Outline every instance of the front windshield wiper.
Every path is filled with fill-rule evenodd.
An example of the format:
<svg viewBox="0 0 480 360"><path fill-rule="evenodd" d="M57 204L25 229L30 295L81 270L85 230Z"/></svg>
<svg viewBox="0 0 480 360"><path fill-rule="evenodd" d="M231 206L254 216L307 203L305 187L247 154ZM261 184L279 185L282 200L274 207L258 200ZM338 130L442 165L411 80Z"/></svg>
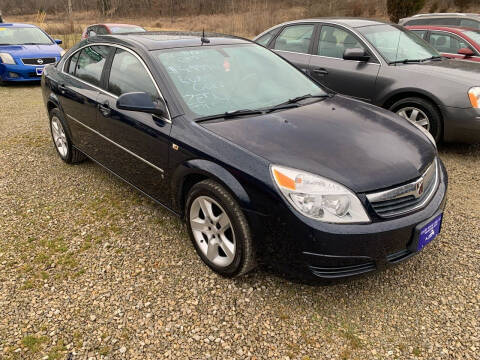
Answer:
<svg viewBox="0 0 480 360"><path fill-rule="evenodd" d="M442 60L442 56L440 56L436 55L438 56L433 56L428 58L422 59L407 59L392 61L387 64L391 65L400 63L404 64L413 63L421 63L427 61L433 60L437 61Z"/></svg>
<svg viewBox="0 0 480 360"><path fill-rule="evenodd" d="M254 115L259 114L263 114L264 112L260 110L242 109L243 110L239 110L227 112L224 113L207 116L202 117L195 119L195 122L200 122L218 119L223 119L231 118L239 116Z"/></svg>
<svg viewBox="0 0 480 360"><path fill-rule="evenodd" d="M49 44L43 43L28 42L19 44L20 45L51 45Z"/></svg>
<svg viewBox="0 0 480 360"><path fill-rule="evenodd" d="M319 94L317 95L307 94L305 95L300 96L287 100L287 101L271 107L270 107L263 109L268 112L272 112L278 110L286 109L301 106L297 103L299 102L306 99L315 98L327 98L333 96L330 94Z"/></svg>

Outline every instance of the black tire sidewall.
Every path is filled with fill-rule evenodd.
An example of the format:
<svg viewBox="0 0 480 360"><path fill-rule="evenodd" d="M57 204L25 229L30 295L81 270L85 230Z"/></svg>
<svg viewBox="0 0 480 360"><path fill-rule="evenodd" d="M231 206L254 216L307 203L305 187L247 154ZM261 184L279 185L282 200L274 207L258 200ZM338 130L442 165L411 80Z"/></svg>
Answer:
<svg viewBox="0 0 480 360"><path fill-rule="evenodd" d="M393 104L390 108L391 111L397 113L401 108L410 107L415 107L423 111L428 117L430 124L430 132L434 138L437 143L440 143L443 137L443 126L440 114L433 104L427 100L422 99L412 97L414 98L406 98L398 101Z"/></svg>
<svg viewBox="0 0 480 360"><path fill-rule="evenodd" d="M190 191L187 198L185 210L185 217L190 238L198 254L205 263L213 270L223 276L228 277L235 277L242 269L245 254L245 248L246 242L250 240L250 232L244 216L238 213L242 211L233 197L227 198L222 193L217 191L210 181L204 181L195 185ZM190 224L190 211L193 201L200 196L207 196L213 199L220 204L227 214L232 224L232 230L235 235L236 248L234 261L226 267L219 267L209 261L200 249L194 236ZM234 201L234 206L230 205L231 201ZM243 219L239 219L239 216L243 216ZM214 185L220 186L218 183Z"/></svg>
<svg viewBox="0 0 480 360"><path fill-rule="evenodd" d="M67 130L66 124L64 118L62 114L57 108L53 109L49 112L49 120L50 132L53 144L56 151L58 155L64 162L68 163L72 163L72 145L69 134ZM56 145L53 137L52 124L52 118L54 117L58 118L61 123L62 126L67 140L67 154L64 158L60 153Z"/></svg>

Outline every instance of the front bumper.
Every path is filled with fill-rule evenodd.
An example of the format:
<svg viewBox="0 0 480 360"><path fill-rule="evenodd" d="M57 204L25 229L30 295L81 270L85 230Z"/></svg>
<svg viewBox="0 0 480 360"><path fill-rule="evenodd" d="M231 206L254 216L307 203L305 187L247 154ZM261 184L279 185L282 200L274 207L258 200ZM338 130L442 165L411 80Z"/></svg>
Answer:
<svg viewBox="0 0 480 360"><path fill-rule="evenodd" d="M0 64L0 81L11 82L38 81L42 80L41 79L41 73L39 76L36 69L42 69L43 71L44 66L38 66L20 65Z"/></svg>
<svg viewBox="0 0 480 360"><path fill-rule="evenodd" d="M480 142L480 110L472 108L463 108L445 107L447 106L441 108L444 121L444 140L447 142L455 142L476 143Z"/></svg>
<svg viewBox="0 0 480 360"><path fill-rule="evenodd" d="M372 223L354 225L321 223L294 213L285 206L277 206L277 211L274 216L269 216L262 220L265 227L260 247L266 261L284 273L305 278L323 278L327 279L347 277L381 269L404 260L417 253L416 246L418 239L418 228L444 211L448 182L447 173L440 160L440 181L435 194L426 207L416 212L400 217L387 220L376 220Z"/></svg>

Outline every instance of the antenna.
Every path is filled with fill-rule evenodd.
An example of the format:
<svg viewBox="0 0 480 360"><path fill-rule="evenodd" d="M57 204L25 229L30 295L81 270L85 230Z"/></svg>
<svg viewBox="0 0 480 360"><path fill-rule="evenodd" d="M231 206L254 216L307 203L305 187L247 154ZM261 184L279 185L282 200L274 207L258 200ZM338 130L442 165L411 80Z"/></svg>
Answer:
<svg viewBox="0 0 480 360"><path fill-rule="evenodd" d="M205 33L204 28L203 28L201 40L202 44L206 43L205 44L211 43L210 42L210 40L209 39L205 37Z"/></svg>

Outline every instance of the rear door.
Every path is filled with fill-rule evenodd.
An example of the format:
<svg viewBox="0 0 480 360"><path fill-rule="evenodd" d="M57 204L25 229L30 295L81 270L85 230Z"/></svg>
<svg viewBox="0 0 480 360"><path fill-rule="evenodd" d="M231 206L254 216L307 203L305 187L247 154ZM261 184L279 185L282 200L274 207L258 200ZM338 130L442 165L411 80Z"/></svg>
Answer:
<svg viewBox="0 0 480 360"><path fill-rule="evenodd" d="M375 93L376 80L380 69L380 64L373 53L372 55L368 48L355 34L344 28L334 25L322 25L319 34L318 38L315 42L309 68L310 75L331 90L367 101L372 101ZM369 62L363 62L343 59L344 51L350 48L362 48L371 55Z"/></svg>
<svg viewBox="0 0 480 360"><path fill-rule="evenodd" d="M104 75L104 69L111 47L94 45L85 47L72 55L65 64L62 76L63 80L59 83L58 88L59 100L72 133L73 141L81 150L90 155L95 157L98 150L97 137L90 129L98 130L97 115L97 101Z"/></svg>
<svg viewBox="0 0 480 360"><path fill-rule="evenodd" d="M102 157L102 162L110 169L127 181L135 185L143 191L161 202L168 202L168 184L163 180L168 164L168 155L171 144L169 137L171 129L171 120L145 113L121 110L116 107L117 98L123 94L134 92L144 92L150 94L153 100L163 98L146 65L136 53L125 48L116 48L105 82L105 92L100 92L98 100L97 120L104 136L110 141Z"/></svg>
<svg viewBox="0 0 480 360"><path fill-rule="evenodd" d="M313 44L313 39L316 25L312 23L304 23L300 24L297 24L285 26L277 36L270 46L277 53L288 60L296 66L304 71L307 71L310 60L310 55Z"/></svg>

